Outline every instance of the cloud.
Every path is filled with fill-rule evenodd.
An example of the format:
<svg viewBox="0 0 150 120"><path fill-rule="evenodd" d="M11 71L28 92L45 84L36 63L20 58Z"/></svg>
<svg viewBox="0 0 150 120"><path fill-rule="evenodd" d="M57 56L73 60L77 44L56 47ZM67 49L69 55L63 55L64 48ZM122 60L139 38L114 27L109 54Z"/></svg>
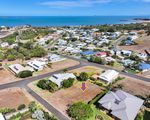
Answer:
<svg viewBox="0 0 150 120"><path fill-rule="evenodd" d="M55 0L53 1L52 0L48 1L39 3L41 5L47 6L55 8L65 8L80 7L91 7L98 4L110 3L117 2L132 2L130 3L135 2L144 2L149 3L150 1L150 0Z"/></svg>
<svg viewBox="0 0 150 120"><path fill-rule="evenodd" d="M40 5L43 5L53 7L90 7L96 4L108 3L112 1L110 0L73 0L67 1L69 0L65 0L59 1L61 0L57 0L53 1L41 2Z"/></svg>

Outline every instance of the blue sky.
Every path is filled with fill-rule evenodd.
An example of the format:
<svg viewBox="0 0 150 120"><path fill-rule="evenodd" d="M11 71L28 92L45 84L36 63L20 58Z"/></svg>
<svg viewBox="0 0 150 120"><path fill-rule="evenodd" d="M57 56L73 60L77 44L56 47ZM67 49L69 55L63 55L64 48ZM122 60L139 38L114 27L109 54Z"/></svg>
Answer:
<svg viewBox="0 0 150 120"><path fill-rule="evenodd" d="M46 16L85 16L98 15L102 16L113 15L150 15L150 0L0 0L0 16Z"/></svg>

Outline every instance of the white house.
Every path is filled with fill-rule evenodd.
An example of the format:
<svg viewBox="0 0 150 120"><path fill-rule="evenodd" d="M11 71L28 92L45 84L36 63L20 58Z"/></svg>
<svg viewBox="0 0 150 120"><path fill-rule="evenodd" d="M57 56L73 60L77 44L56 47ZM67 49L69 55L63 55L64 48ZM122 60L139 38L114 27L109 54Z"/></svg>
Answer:
<svg viewBox="0 0 150 120"><path fill-rule="evenodd" d="M46 62L39 61L35 59L35 60L28 62L27 64L34 69L38 71L43 70L45 65L46 65Z"/></svg>
<svg viewBox="0 0 150 120"><path fill-rule="evenodd" d="M63 80L66 80L70 78L76 78L76 76L72 73L64 73L60 74L55 74L49 78L49 81L53 82L57 85L59 86L57 87L61 87L61 84Z"/></svg>
<svg viewBox="0 0 150 120"><path fill-rule="evenodd" d="M99 79L107 84L109 84L113 82L113 80L114 80L119 76L119 72L118 72L114 70L107 70L106 72L102 73L99 77Z"/></svg>
<svg viewBox="0 0 150 120"><path fill-rule="evenodd" d="M59 56L61 55L53 54L49 54L48 59L49 61L54 62L62 61L66 59L66 58Z"/></svg>
<svg viewBox="0 0 150 120"><path fill-rule="evenodd" d="M34 71L31 67L27 66L25 67L19 64L12 64L14 65L10 65L9 68L14 74L18 74L22 71L28 70L33 72Z"/></svg>
<svg viewBox="0 0 150 120"><path fill-rule="evenodd" d="M124 55L130 56L132 53L132 51L127 50L123 50L120 52Z"/></svg>
<svg viewBox="0 0 150 120"><path fill-rule="evenodd" d="M110 112L110 113L114 118L116 120L135 120L136 117L144 101L143 100L132 95L121 90L117 90L116 92L112 92L112 91L109 92L103 97L98 101L99 105L99 107L101 107Z"/></svg>
<svg viewBox="0 0 150 120"><path fill-rule="evenodd" d="M2 113L0 113L0 120L5 120L4 115L3 117Z"/></svg>

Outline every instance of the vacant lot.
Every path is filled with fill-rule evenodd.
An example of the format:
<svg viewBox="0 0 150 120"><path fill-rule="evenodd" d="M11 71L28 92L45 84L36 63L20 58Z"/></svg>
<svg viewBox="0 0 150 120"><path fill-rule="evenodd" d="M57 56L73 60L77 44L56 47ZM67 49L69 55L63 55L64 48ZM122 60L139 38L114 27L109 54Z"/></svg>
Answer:
<svg viewBox="0 0 150 120"><path fill-rule="evenodd" d="M146 82L133 78L126 76L121 75L124 77L125 77L125 79L117 82L116 84L122 84L123 86L123 90L125 90L125 91L130 93L134 95L142 95L143 96L150 95L150 83Z"/></svg>
<svg viewBox="0 0 150 120"><path fill-rule="evenodd" d="M82 68L75 69L69 72L80 74L78 73L85 72L86 72L91 75L95 74L100 73L104 70L102 69L97 67L91 66L87 66L83 67L80 67Z"/></svg>
<svg viewBox="0 0 150 120"><path fill-rule="evenodd" d="M13 82L19 80L19 78L16 78L10 71L3 69L4 70L0 70L0 85L3 84Z"/></svg>
<svg viewBox="0 0 150 120"><path fill-rule="evenodd" d="M30 89L31 88L41 96L52 105L65 114L66 114L66 111L68 107L68 105L75 103L73 102L83 101L87 102L94 98L97 94L99 94L102 90L99 86L92 84L88 82L86 82L87 89L83 92L81 89L81 84L82 83L78 82L76 83L71 87L67 89L62 89L58 91L57 91L54 93L49 93L45 91L41 90L35 86L35 83L33 83L29 84Z"/></svg>
<svg viewBox="0 0 150 120"><path fill-rule="evenodd" d="M144 36L139 38L135 41L139 44L138 45L126 46L120 46L120 49L129 50L130 50L140 53L145 53L144 49L145 50L146 50L150 51L150 36Z"/></svg>
<svg viewBox="0 0 150 120"><path fill-rule="evenodd" d="M16 108L21 104L23 104L28 105L30 102L30 100L27 94L22 90L18 88L12 88L10 89L1 90L0 93L0 108Z"/></svg>
<svg viewBox="0 0 150 120"><path fill-rule="evenodd" d="M44 70L34 73L36 74L33 75L37 75L45 73L52 72L63 69L78 65L79 63L80 62L69 59L64 60L59 62L52 63L52 66L50 68L46 67L48 68L44 68Z"/></svg>
<svg viewBox="0 0 150 120"><path fill-rule="evenodd" d="M15 75L10 72L8 68L9 65L19 63L21 64L19 60L17 60L15 61L6 63L8 62L4 61L3 64L5 68L6 69L0 70L0 85L3 84L4 84L17 81L22 80L22 79L15 77ZM34 73L34 77L35 76L46 73L51 72L52 72L63 69L74 66L79 64L79 62L69 59L66 59L66 60L54 63L53 63L51 68L44 68L44 70L37 72Z"/></svg>

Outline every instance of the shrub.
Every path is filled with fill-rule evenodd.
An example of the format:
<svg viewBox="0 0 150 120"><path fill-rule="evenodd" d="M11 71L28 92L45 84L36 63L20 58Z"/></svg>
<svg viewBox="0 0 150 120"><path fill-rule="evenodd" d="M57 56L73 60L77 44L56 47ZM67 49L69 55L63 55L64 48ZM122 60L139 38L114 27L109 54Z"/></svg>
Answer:
<svg viewBox="0 0 150 120"><path fill-rule="evenodd" d="M81 72L78 78L79 78L80 81L84 81L88 80L89 76L88 75L86 72Z"/></svg>
<svg viewBox="0 0 150 120"><path fill-rule="evenodd" d="M47 89L47 80L39 80L37 84L38 87L44 90Z"/></svg>
<svg viewBox="0 0 150 120"><path fill-rule="evenodd" d="M32 76L32 72L28 70L24 70L26 71L21 71L18 75L18 77L23 78L29 77Z"/></svg>
<svg viewBox="0 0 150 120"><path fill-rule="evenodd" d="M104 91L99 94L94 98L90 101L89 101L88 105L89 103L89 105L97 103L97 101L103 97L108 91L109 90L106 90Z"/></svg>
<svg viewBox="0 0 150 120"><path fill-rule="evenodd" d="M49 113L44 111L44 116L46 120L57 120L57 118L55 118L55 117L50 115Z"/></svg>
<svg viewBox="0 0 150 120"><path fill-rule="evenodd" d="M37 104L35 103L37 102L32 101L31 103L30 101L29 107L28 105L29 111L33 112L37 110L38 108Z"/></svg>
<svg viewBox="0 0 150 120"><path fill-rule="evenodd" d="M19 105L17 109L20 110L24 109L26 106L25 104L20 104L22 105Z"/></svg>
<svg viewBox="0 0 150 120"><path fill-rule="evenodd" d="M79 103L76 103L71 106L70 107L68 110L68 112L69 116L75 119L76 120L85 120L91 117L92 115L93 117L93 111L90 105L87 104L82 102L77 102Z"/></svg>
<svg viewBox="0 0 150 120"><path fill-rule="evenodd" d="M62 86L65 88L68 88L72 86L74 82L74 79L72 78L67 79L69 80L65 80L62 82Z"/></svg>
<svg viewBox="0 0 150 120"><path fill-rule="evenodd" d="M11 113L17 111L15 109L5 108L1 108L0 111L0 113L4 114Z"/></svg>
<svg viewBox="0 0 150 120"><path fill-rule="evenodd" d="M10 54L10 55L7 56L7 60L9 61L13 61L17 58L15 56Z"/></svg>
<svg viewBox="0 0 150 120"><path fill-rule="evenodd" d="M57 90L58 88L58 87L55 83L51 82L50 81L47 85L47 90L50 90L48 91L53 92Z"/></svg>

